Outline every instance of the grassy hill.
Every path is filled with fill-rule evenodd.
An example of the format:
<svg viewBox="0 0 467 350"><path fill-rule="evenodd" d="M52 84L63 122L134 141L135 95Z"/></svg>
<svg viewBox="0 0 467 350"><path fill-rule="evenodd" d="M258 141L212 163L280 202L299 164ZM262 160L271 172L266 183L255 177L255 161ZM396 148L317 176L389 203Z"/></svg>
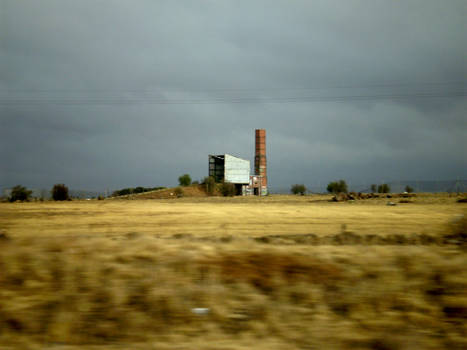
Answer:
<svg viewBox="0 0 467 350"><path fill-rule="evenodd" d="M173 199L181 197L185 197L189 198L194 197L207 197L207 194L205 190L203 185L193 185L189 186L169 188L152 191L141 193L122 196L114 197L114 199ZM181 189L182 193L177 195L177 189ZM217 191L214 195L220 195Z"/></svg>

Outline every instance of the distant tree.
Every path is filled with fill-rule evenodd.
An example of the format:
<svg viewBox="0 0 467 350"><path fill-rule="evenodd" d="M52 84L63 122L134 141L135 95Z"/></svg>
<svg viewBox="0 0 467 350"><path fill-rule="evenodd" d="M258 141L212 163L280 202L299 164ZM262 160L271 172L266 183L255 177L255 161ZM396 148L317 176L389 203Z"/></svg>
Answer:
<svg viewBox="0 0 467 350"><path fill-rule="evenodd" d="M327 191L331 193L347 193L348 191L347 185L345 181L346 180L340 180L338 181L330 182L327 187Z"/></svg>
<svg viewBox="0 0 467 350"><path fill-rule="evenodd" d="M128 195L132 193L133 193L133 189L131 188L125 188L123 189L122 189L118 191L116 191L117 195L117 196Z"/></svg>
<svg viewBox="0 0 467 350"><path fill-rule="evenodd" d="M13 186L9 200L10 202L21 201L28 201L32 193L32 191L27 189L27 188L20 185L18 185L14 187Z"/></svg>
<svg viewBox="0 0 467 350"><path fill-rule="evenodd" d="M223 182L221 185L221 186L220 190L223 196L230 196L232 197L236 195L236 189L234 184L229 182Z"/></svg>
<svg viewBox="0 0 467 350"><path fill-rule="evenodd" d="M184 174L178 178L179 184L181 186L189 186L191 183L191 178L189 174Z"/></svg>
<svg viewBox="0 0 467 350"><path fill-rule="evenodd" d="M145 188L140 186L139 186L135 188L134 187L133 193L141 193L145 192Z"/></svg>
<svg viewBox="0 0 467 350"><path fill-rule="evenodd" d="M378 186L378 193L389 193L390 191L390 186L387 184L382 184Z"/></svg>
<svg viewBox="0 0 467 350"><path fill-rule="evenodd" d="M55 184L52 189L51 191L52 197L55 201L64 201L69 199L69 194L68 187L63 184Z"/></svg>
<svg viewBox="0 0 467 350"><path fill-rule="evenodd" d="M377 191L377 185L376 184L372 184L371 187L371 191L372 193L376 193Z"/></svg>
<svg viewBox="0 0 467 350"><path fill-rule="evenodd" d="M412 193L414 190L411 186L407 185L405 188L405 191L408 193Z"/></svg>
<svg viewBox="0 0 467 350"><path fill-rule="evenodd" d="M190 184L195 185L199 185L200 182L197 180L194 181Z"/></svg>
<svg viewBox="0 0 467 350"><path fill-rule="evenodd" d="M179 198L183 197L184 193L183 189L180 187L176 187L178 188L175 188L174 192L177 198Z"/></svg>
<svg viewBox="0 0 467 350"><path fill-rule="evenodd" d="M306 191L306 186L302 184L295 184L291 186L291 193L295 194L296 195L301 194L299 195L304 195Z"/></svg>
<svg viewBox="0 0 467 350"><path fill-rule="evenodd" d="M210 176L204 178L203 183L205 187L205 190L208 195L213 195L215 191L216 185L216 183L214 177Z"/></svg>
<svg viewBox="0 0 467 350"><path fill-rule="evenodd" d="M345 181L344 180L340 180L339 182L340 192L347 193L348 191L347 185Z"/></svg>

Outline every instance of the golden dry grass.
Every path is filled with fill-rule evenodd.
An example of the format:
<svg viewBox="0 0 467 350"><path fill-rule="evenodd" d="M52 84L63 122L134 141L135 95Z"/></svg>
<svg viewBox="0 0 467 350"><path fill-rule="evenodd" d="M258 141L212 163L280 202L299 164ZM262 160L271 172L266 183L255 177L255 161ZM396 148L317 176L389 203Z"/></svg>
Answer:
<svg viewBox="0 0 467 350"><path fill-rule="evenodd" d="M0 229L5 235L0 240L0 348L13 349L364 349L462 349L467 347L467 254L465 248L465 205L446 195L430 196L416 196L414 203L386 206L387 199L358 201L351 203L330 203L327 196L271 196L263 198L188 198L172 200L89 201L0 204ZM364 236L422 235L437 238L431 241L413 240L397 246L398 240L378 241L370 245L362 241L326 240L329 235ZM311 233L324 239L316 245L295 238ZM193 308L208 308L207 314L195 314Z"/></svg>
<svg viewBox="0 0 467 350"><path fill-rule="evenodd" d="M0 203L0 226L13 236L25 236L30 235L39 237L61 235L122 235L132 233L155 235L192 234L198 236L232 235L236 237L247 237L277 234L301 234L312 233L322 235L340 232L344 223L348 230L364 234L386 234L390 233L405 234L420 233L441 234L449 221L457 215L463 214L464 204L456 204L456 197L438 196L419 196L414 199L414 203L402 204L393 207L385 205L391 199L377 199L339 203L328 202L331 196L285 196L218 198L187 198L168 200L138 200L134 201L122 200L55 202L16 203L12 204Z"/></svg>

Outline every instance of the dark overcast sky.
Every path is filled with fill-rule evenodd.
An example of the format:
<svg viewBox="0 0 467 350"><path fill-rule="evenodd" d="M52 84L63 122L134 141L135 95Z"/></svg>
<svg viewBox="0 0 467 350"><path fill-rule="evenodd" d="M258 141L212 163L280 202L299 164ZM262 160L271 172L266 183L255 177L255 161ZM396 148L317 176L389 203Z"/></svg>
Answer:
<svg viewBox="0 0 467 350"><path fill-rule="evenodd" d="M0 188L21 184L34 188L49 188L56 183L64 183L75 189L111 189L138 186L176 185L179 174L190 173L195 180L207 176L207 155L226 153L254 160L254 128L266 128L269 181L272 187L288 187L292 182L324 187L328 181L343 178L355 184L400 180L446 180L467 177L466 141L467 121L467 0L412 0L398 1L376 0L230 1L78 0L0 0Z"/></svg>

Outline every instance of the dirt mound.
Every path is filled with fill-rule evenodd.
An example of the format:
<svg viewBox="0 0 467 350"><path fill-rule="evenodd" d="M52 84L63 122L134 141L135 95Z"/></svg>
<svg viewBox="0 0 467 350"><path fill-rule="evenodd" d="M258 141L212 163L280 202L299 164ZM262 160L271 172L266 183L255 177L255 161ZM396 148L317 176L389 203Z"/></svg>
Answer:
<svg viewBox="0 0 467 350"><path fill-rule="evenodd" d="M204 189L204 185L190 185L192 186L179 187L182 191L182 193L177 195L176 188L171 188L159 190L137 194L125 196L117 197L123 199L173 199L183 197L206 197L207 195Z"/></svg>

